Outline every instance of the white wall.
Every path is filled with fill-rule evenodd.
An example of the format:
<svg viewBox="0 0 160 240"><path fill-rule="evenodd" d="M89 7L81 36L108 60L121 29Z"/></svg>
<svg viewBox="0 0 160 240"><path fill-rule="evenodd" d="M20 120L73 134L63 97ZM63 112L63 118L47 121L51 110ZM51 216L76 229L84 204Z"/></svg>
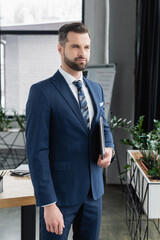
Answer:
<svg viewBox="0 0 160 240"><path fill-rule="evenodd" d="M31 85L36 82L40 81L49 77L53 75L58 68L60 64L60 58L59 54L57 50L58 36L56 35L7 35L2 37L6 42L5 52L6 60L5 58L6 63L5 67L6 73L6 87L5 91L6 99L6 108L8 109L15 108L19 113L23 114L24 112L29 90Z"/></svg>
<svg viewBox="0 0 160 240"><path fill-rule="evenodd" d="M104 62L104 51L105 31L105 0L85 0L85 17L84 15L86 25L88 26L91 34L91 55L90 64L103 64Z"/></svg>
<svg viewBox="0 0 160 240"><path fill-rule="evenodd" d="M136 1L130 0L110 0L110 26L109 35L110 33L109 42L109 57L110 63L117 63L117 70L113 93L111 111L118 117L126 118L129 120L134 120L134 79L135 57L134 59L135 51L135 42L136 20ZM85 21L86 25L90 28L92 37L92 43L91 64L104 64L104 48L105 40L104 42L105 18L105 0L85 0ZM122 138L127 137L127 133L122 130L118 129L114 131L114 137L117 151L121 168L125 165L126 157L126 151L127 147L122 145L119 141ZM116 160L109 168L107 174L107 183L119 183L117 165Z"/></svg>

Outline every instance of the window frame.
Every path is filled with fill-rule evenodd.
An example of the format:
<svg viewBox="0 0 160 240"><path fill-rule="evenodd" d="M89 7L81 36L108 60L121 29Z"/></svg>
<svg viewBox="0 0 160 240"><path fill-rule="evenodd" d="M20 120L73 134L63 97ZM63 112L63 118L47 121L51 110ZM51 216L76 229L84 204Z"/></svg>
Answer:
<svg viewBox="0 0 160 240"><path fill-rule="evenodd" d="M9 34L13 35L12 34L16 35L20 34L18 35L46 35L44 34L49 35L49 34L58 35L58 30L1 30L0 28L0 34L2 35L6 35L4 34L9 35ZM82 23L84 23L84 16L85 6L84 8L85 4L85 0L82 0Z"/></svg>
<svg viewBox="0 0 160 240"><path fill-rule="evenodd" d="M1 61L0 64L0 71L1 69L0 76L0 104L4 109L5 105L5 42L2 40L0 40L0 52L2 49L2 52L0 58L3 58L0 61ZM4 75L1 75L2 74Z"/></svg>

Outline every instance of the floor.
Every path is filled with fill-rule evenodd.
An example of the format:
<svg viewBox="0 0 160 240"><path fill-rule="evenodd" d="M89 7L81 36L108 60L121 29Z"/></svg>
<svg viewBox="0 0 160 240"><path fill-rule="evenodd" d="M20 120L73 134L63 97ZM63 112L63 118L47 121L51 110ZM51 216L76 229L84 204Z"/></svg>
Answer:
<svg viewBox="0 0 160 240"><path fill-rule="evenodd" d="M128 231L125 219L125 196L124 192L120 186L106 186L105 189L105 193L103 197L103 211L101 229L100 236L99 240L129 240L131 239ZM18 207L14 208L4 209L0 209L0 240L20 240L20 209L21 208ZM38 228L39 210L37 207L37 215L36 213L37 218L36 235L36 240L39 240L39 230ZM155 232L154 225L153 227L153 236L155 236L148 239L151 240L160 240L160 235L156 233ZM72 240L72 231L70 231L70 234L68 240Z"/></svg>

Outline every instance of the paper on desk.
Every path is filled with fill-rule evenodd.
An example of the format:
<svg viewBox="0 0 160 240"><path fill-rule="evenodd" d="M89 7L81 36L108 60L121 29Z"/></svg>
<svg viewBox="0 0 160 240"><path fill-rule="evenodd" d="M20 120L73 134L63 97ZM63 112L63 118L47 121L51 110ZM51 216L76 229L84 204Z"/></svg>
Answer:
<svg viewBox="0 0 160 240"><path fill-rule="evenodd" d="M15 169L11 171L9 172L11 172L11 176L13 176L22 177L30 175L29 170L28 164L22 164Z"/></svg>
<svg viewBox="0 0 160 240"><path fill-rule="evenodd" d="M28 164L22 164L15 169L14 170L13 172L18 172L29 173L29 169Z"/></svg>

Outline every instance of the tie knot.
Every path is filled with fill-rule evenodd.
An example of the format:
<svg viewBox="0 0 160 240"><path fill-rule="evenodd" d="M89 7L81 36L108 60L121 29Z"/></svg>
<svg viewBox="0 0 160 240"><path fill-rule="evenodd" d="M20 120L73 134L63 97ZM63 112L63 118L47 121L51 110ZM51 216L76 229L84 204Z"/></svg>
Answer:
<svg viewBox="0 0 160 240"><path fill-rule="evenodd" d="M73 83L78 89L82 89L82 84L81 80L77 80L79 81L74 81Z"/></svg>

